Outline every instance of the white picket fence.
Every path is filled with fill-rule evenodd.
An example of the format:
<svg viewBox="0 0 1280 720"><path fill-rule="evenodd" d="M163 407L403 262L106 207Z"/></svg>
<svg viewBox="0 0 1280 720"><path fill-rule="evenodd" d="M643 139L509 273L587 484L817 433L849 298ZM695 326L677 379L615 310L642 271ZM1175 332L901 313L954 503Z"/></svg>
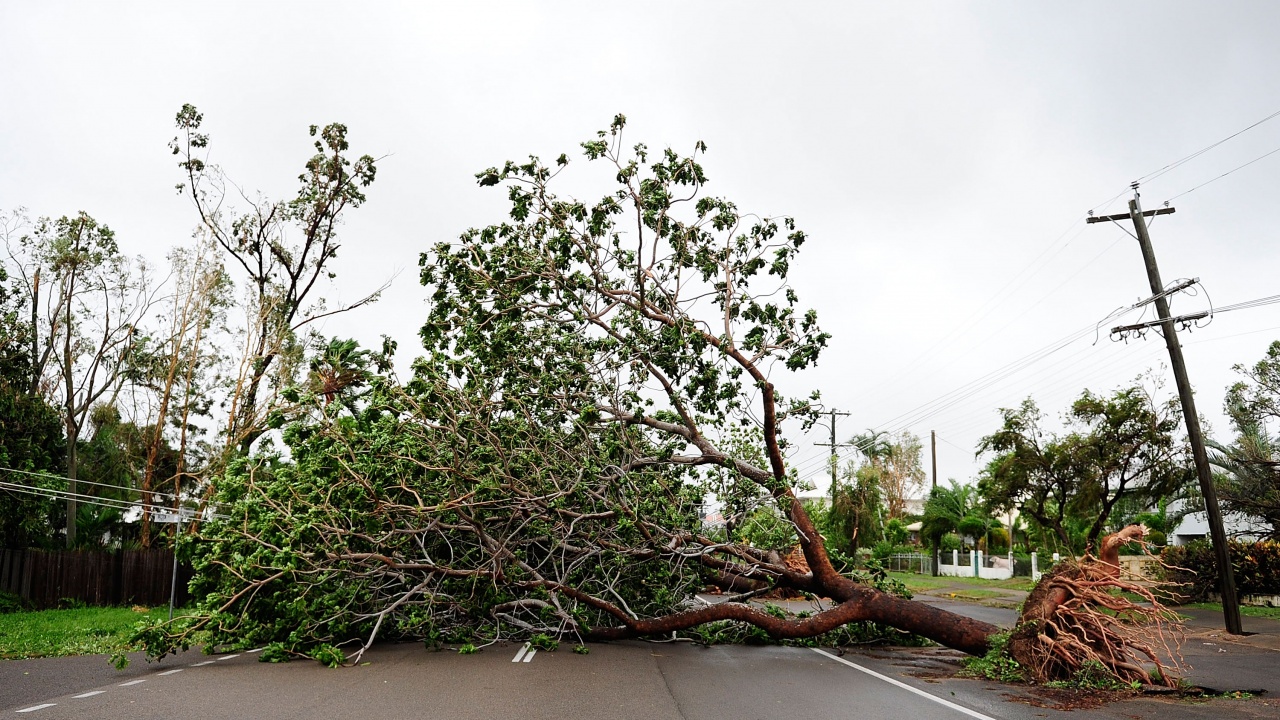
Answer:
<svg viewBox="0 0 1280 720"><path fill-rule="evenodd" d="M942 560L939 564L939 576L978 577L983 579L1000 580L1012 578L1014 570L1012 555L987 557L983 551L969 551L963 555L957 550L951 550L949 564L946 550L942 552ZM1033 574L1035 573L1033 559Z"/></svg>

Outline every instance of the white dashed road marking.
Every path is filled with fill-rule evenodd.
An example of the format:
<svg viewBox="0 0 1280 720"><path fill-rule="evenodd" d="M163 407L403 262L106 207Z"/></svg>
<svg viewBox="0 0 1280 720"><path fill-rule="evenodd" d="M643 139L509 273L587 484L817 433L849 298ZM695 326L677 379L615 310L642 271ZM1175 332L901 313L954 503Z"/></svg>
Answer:
<svg viewBox="0 0 1280 720"><path fill-rule="evenodd" d="M227 660L239 657L239 654L233 654L192 664L189 667L199 667L211 665L220 660ZM45 703L17 710L14 712L23 713L32 712L56 705L56 703ZM95 690L72 696L73 699L82 699L104 694L106 690ZM126 687L144 683L147 679L136 679L118 684L119 687ZM177 668L157 673L158 676L166 676L182 672L185 668ZM247 651L253 653L260 652L263 648ZM532 656L534 652L530 651L526 663ZM529 648L527 644L521 654L524 650ZM518 654L516 661L521 658Z"/></svg>
<svg viewBox="0 0 1280 720"><path fill-rule="evenodd" d="M816 652L838 662L853 668L861 672L884 681L935 702L958 711L979 720L995 720L994 718L938 697L893 678L887 676L817 648L810 648Z"/></svg>
<svg viewBox="0 0 1280 720"><path fill-rule="evenodd" d="M529 643L525 643L516 654L512 661L513 663L520 662L527 652L532 656Z"/></svg>
<svg viewBox="0 0 1280 720"><path fill-rule="evenodd" d="M527 663L532 661L533 658L537 651L537 648L530 648L528 652L524 657L523 662Z"/></svg>

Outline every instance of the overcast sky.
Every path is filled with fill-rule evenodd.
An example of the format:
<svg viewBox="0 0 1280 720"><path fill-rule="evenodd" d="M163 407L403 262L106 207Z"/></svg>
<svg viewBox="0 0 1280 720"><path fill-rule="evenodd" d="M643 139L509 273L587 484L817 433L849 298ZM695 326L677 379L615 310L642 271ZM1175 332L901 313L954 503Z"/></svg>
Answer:
<svg viewBox="0 0 1280 720"><path fill-rule="evenodd" d="M1124 213L1130 184L1280 111L1280 4L1272 2L838 2L834 3L656 2L634 3L0 2L0 211L25 206L34 217L86 211L115 230L123 250L160 262L169 248L188 241L197 219L189 202L172 191L180 175L167 148L176 111L188 101L204 112L214 161L243 187L288 197L310 152L309 124L347 123L354 152L384 156L366 205L348 217L334 301L353 300L395 275L395 283L376 307L330 321L322 331L375 345L383 332L401 340L402 370L413 356L426 302L415 271L419 251L504 216L502 192L477 189L473 173L505 160L572 153L617 113L627 114L629 139L688 152L697 139L707 142L708 191L760 215L791 215L809 235L793 274L794 286L834 338L816 370L776 381L790 396L820 389L829 406L852 413L838 424L839 440L870 427L939 433L939 476L972 479L976 441L999 425L997 411L1030 396L1055 417L1085 388L1105 393L1168 361L1158 335L1115 344L1105 332L1116 320L1011 374L995 371L1072 336L1149 293L1137 243L1117 227L1085 224L1086 213ZM1280 294L1279 153L1213 180L1280 147L1279 117L1141 184L1148 210L1172 199L1178 213L1156 219L1151 229L1164 280L1198 276L1208 294L1176 296L1175 314ZM1198 404L1217 436L1230 439L1220 404L1235 363L1254 363L1280 334L1280 305L1227 313L1182 338ZM798 439L793 461L805 476L824 472L816 437ZM991 372L994 383L955 394Z"/></svg>

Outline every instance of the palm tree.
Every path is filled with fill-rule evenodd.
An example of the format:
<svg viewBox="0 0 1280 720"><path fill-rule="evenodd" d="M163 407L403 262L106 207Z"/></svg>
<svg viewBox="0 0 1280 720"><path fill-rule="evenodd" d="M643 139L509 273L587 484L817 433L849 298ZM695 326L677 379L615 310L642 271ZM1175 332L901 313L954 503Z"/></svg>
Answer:
<svg viewBox="0 0 1280 720"><path fill-rule="evenodd" d="M1215 474L1223 509L1263 520L1271 527L1269 539L1280 540L1280 462L1277 458L1280 443L1269 437L1258 424L1245 424L1240 426L1240 435L1230 447L1210 440L1205 443L1214 451L1209 462L1226 472Z"/></svg>
<svg viewBox="0 0 1280 720"><path fill-rule="evenodd" d="M924 506L921 532L923 537L936 544L944 535L954 532L977 539L986 535L993 529L1001 527L1001 523L982 506L975 487L961 485L952 479L949 487L938 487L933 489Z"/></svg>
<svg viewBox="0 0 1280 720"><path fill-rule="evenodd" d="M310 365L312 377L318 391L325 399L325 404L329 405L340 395L349 390L360 387L368 382L369 376L368 366L370 361L368 350L361 350L355 339L340 340L334 337L328 344L320 355L312 359Z"/></svg>

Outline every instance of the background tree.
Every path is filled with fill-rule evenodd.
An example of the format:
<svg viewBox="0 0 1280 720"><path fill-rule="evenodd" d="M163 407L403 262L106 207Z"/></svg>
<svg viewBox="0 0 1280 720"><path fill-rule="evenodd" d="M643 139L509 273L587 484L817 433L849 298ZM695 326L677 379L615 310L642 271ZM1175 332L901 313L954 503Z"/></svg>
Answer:
<svg viewBox="0 0 1280 720"><path fill-rule="evenodd" d="M0 536L0 548L52 547L56 530L64 526L66 509L56 501L12 486L31 487L46 491L65 490L67 484L62 479L62 460L65 454L62 422L57 412L41 398L27 393L25 374L18 374L12 381L0 376L0 469ZM26 359L25 351L19 357Z"/></svg>
<svg viewBox="0 0 1280 720"><path fill-rule="evenodd" d="M830 491L830 504L825 517L824 530L829 547L850 556L858 547L870 547L883 539L885 520L880 468L870 463L858 463L848 461Z"/></svg>
<svg viewBox="0 0 1280 720"><path fill-rule="evenodd" d="M314 320L373 302L380 291L342 308L328 309L316 292L321 282L336 277L334 261L341 247L337 228L348 210L358 208L367 200L363 190L373 182L376 172L375 159L368 155L351 160L346 126L338 123L309 127L316 153L306 164L296 197L283 202L259 197L243 212L229 207L228 182L221 169L204 161L210 137L200 131L204 116L188 103L178 113L175 121L180 132L169 144L186 178L177 188L192 199L204 227L226 255L228 264L243 273L248 287L247 325L243 342L246 349L232 401L228 443L246 452L263 431L264 408L271 405L274 393L295 381L294 368L283 360L299 360L302 352L299 330Z"/></svg>
<svg viewBox="0 0 1280 720"><path fill-rule="evenodd" d="M886 519L901 519L906 513L906 503L922 490L925 474L921 461L922 444L919 438L907 430L892 434L869 431L851 438L850 443L855 445L864 459L864 464L873 470L867 474L869 480L873 475L880 488L886 512Z"/></svg>
<svg viewBox="0 0 1280 720"><path fill-rule="evenodd" d="M1002 409L1004 424L999 431L980 440L980 452L995 454L979 478L979 491L997 511L1012 507L1049 530L1074 554L1096 544L1118 502L1127 497L1148 505L1179 492L1190 482L1184 449L1173 437L1180 423L1172 403L1158 403L1138 384L1103 398L1086 390L1073 404L1065 419L1071 431L1059 437L1041 430L1042 415L1029 398L1018 410ZM1083 527L1081 536L1072 532L1073 527Z"/></svg>
<svg viewBox="0 0 1280 720"><path fill-rule="evenodd" d="M35 488L41 491L66 490L66 483L61 478L65 447L62 423L56 410L48 405L40 395L31 393L33 372L30 348L32 329L30 308L24 305L25 290L18 280L9 276L7 266L14 258L11 252L0 266L0 469L0 483L10 483L0 487L0 546L12 548L53 546L56 530L65 525L64 509L52 498L23 489ZM0 235L7 249L17 247L17 237L28 227L25 214L17 212L0 212Z"/></svg>
<svg viewBox="0 0 1280 720"><path fill-rule="evenodd" d="M1258 520L1268 527L1271 539L1280 539L1280 454L1276 451L1280 444L1277 433L1280 429L1280 340L1270 345L1264 357L1251 367L1237 365L1234 369L1245 378L1231 386L1226 396L1225 409L1236 431L1236 438L1229 446L1212 441L1206 443L1214 452L1210 458L1211 462L1223 471L1215 477L1224 510Z"/></svg>
<svg viewBox="0 0 1280 720"><path fill-rule="evenodd" d="M44 218L36 222L32 233L22 235L15 246L9 246L10 266L20 277L24 303L32 312L32 322L29 326L31 394L43 393L60 408L66 439L64 465L68 478L66 542L74 547L76 534L78 453L82 432L87 428L91 409L101 401L111 406L129 372L139 336L138 326L153 300L146 267L142 260L132 261L120 254L113 231L82 212L73 217L65 216L55 221Z"/></svg>
<svg viewBox="0 0 1280 720"><path fill-rule="evenodd" d="M144 407L140 412L147 426L141 451L139 488L141 492L140 542L143 548L152 546L152 511L157 499L153 493L163 486L169 505L175 504L183 489L194 484L193 465L199 465L198 453L193 453L193 440L207 431L195 422L196 417L208 417L214 400L221 354L214 341L226 336L222 332L232 287L211 243L199 239L192 247L173 251L169 257L175 291L164 300L154 336L145 338L135 353L132 401Z"/></svg>
<svg viewBox="0 0 1280 720"><path fill-rule="evenodd" d="M969 537L971 542L975 542L998 524L984 505L975 486L962 485L951 479L949 486L939 486L932 489L923 507L921 534L932 544L939 544L945 535L952 533Z"/></svg>

